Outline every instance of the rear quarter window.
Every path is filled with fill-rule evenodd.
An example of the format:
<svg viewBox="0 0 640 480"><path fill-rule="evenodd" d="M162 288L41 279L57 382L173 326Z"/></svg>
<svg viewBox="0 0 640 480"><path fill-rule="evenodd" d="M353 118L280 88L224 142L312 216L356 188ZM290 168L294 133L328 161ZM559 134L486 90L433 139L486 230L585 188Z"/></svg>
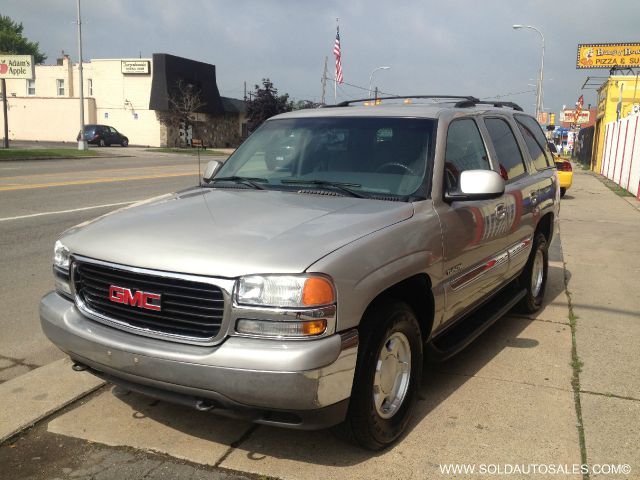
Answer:
<svg viewBox="0 0 640 480"><path fill-rule="evenodd" d="M495 150L500 169L500 173L505 181L512 180L526 173L526 169L523 157L513 132L508 122L501 118L485 118L485 123Z"/></svg>
<svg viewBox="0 0 640 480"><path fill-rule="evenodd" d="M538 123L533 118L522 115L515 115L514 117L521 133L525 141L527 148L535 166L536 170L543 170L553 165L552 158L548 150L547 141Z"/></svg>

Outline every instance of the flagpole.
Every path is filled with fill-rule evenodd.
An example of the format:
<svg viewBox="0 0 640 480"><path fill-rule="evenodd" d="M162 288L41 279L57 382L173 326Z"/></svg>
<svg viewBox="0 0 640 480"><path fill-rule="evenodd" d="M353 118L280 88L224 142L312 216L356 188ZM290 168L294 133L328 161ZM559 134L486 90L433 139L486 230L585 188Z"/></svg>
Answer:
<svg viewBox="0 0 640 480"><path fill-rule="evenodd" d="M334 105L337 104L337 72L335 72L334 77ZM339 17L336 17L336 23L337 31L339 31Z"/></svg>

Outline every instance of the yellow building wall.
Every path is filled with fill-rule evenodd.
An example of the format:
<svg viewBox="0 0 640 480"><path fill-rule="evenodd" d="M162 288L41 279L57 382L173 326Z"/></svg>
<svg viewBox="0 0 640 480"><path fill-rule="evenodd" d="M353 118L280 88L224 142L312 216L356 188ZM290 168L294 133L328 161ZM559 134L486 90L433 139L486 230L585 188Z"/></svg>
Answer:
<svg viewBox="0 0 640 480"><path fill-rule="evenodd" d="M594 138L593 153L591 165L593 171L600 172L603 158L603 149L605 141L605 128L606 124L617 120L617 105L620 98L620 91L622 88L622 99L621 118L626 117L632 110L634 103L640 103L640 82L636 76L616 75L618 76L610 76L606 82L598 90L598 105L596 127Z"/></svg>

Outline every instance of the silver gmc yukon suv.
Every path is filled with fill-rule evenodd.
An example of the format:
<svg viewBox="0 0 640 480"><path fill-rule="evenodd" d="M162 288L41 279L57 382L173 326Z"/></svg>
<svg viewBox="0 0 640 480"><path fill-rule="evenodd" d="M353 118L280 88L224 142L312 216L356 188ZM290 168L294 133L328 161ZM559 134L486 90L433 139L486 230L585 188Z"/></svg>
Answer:
<svg viewBox="0 0 640 480"><path fill-rule="evenodd" d="M385 98L380 102L353 101L326 108L296 111L270 118L223 163L210 162L199 186L122 209L65 231L54 246L55 291L43 297L40 307L41 325L48 338L73 359L75 370L86 370L130 390L200 409L265 424L311 429L335 426L365 448L381 449L398 438L407 425L418 395L424 360L444 360L462 349L501 316L514 307L531 313L540 308L547 278L548 252L559 207L559 184L542 128L517 105L505 102L485 102L472 97L414 96Z"/></svg>

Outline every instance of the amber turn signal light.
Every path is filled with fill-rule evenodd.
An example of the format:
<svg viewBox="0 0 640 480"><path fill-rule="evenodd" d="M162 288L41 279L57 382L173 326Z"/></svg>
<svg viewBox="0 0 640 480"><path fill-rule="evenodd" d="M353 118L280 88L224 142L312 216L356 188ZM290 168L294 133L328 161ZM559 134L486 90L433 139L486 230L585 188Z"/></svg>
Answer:
<svg viewBox="0 0 640 480"><path fill-rule="evenodd" d="M314 306L331 304L335 302L335 295L333 286L330 281L322 277L311 277L306 280L303 288L302 303L305 306Z"/></svg>

